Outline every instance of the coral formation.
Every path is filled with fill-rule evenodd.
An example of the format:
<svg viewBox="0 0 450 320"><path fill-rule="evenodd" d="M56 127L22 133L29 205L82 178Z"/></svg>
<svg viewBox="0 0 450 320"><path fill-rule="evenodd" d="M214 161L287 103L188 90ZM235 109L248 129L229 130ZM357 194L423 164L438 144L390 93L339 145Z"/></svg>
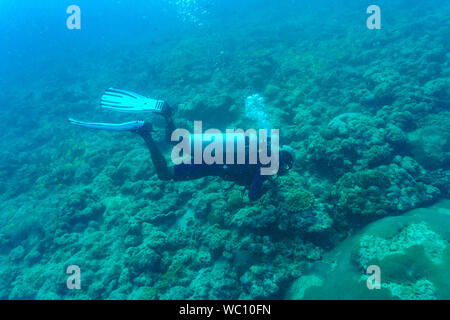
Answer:
<svg viewBox="0 0 450 320"><path fill-rule="evenodd" d="M300 189L296 189L298 190L291 191L288 195L286 199L286 203L288 211L293 212L297 212L305 210L309 208L313 202L314 201L314 197L312 193L308 191Z"/></svg>
<svg viewBox="0 0 450 320"><path fill-rule="evenodd" d="M177 24L162 32L130 37L125 44L101 42L88 49L61 52L63 58L53 59L53 45L49 57L33 57L33 68L21 66L0 79L2 86L0 119L4 127L0 144L0 299L281 299L338 298L449 299L449 205L432 206L450 195L450 71L448 5L432 6L425 2L394 6L405 15L390 21L391 32L372 32L353 23L360 20L360 3L348 4L353 10L336 6L326 12L300 7L300 2L288 1L256 10L234 7L245 19L233 17L224 29L221 17L198 11L188 19L185 6L179 13L191 25ZM213 176L185 182L158 181L144 142L135 134L91 131L69 127L66 120L70 115L94 121L121 122L135 120L135 115L107 113L95 107L100 92L111 85L166 99L174 108L176 127L190 129L193 120L203 120L204 128L279 128L281 143L290 145L297 156L293 169L284 175L272 177L263 184L264 195L257 201L249 202L247 189ZM367 290L365 268L374 263L382 268L382 289L376 292ZM82 290L68 290L66 268L71 265L80 265ZM165 147L163 121L154 115L138 115L154 125L154 141ZM424 15L419 29L416 25L417 11ZM427 211L407 211L431 205ZM171 149L161 147L167 156Z"/></svg>
<svg viewBox="0 0 450 320"><path fill-rule="evenodd" d="M312 266L292 284L287 293L289 298L304 298L308 299L338 297L337 292L330 292L332 285L336 284L335 290L339 290L341 299L384 299L388 298L406 300L413 299L417 300L442 299L446 297L450 288L448 262L450 258L449 235L447 228L450 210L450 202L446 200L428 209L416 209L402 216L383 218L370 225L359 234L347 239L336 248L325 255L321 261ZM369 276L366 272L367 268L374 265L378 266L380 271L381 290L368 290L365 283ZM330 265L326 269L319 264Z"/></svg>

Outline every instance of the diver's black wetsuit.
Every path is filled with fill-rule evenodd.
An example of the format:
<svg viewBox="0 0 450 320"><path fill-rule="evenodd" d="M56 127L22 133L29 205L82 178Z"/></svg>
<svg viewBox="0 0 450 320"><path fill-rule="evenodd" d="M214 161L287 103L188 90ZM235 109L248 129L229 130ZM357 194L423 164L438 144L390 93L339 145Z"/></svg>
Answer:
<svg viewBox="0 0 450 320"><path fill-rule="evenodd" d="M242 165L235 164L231 165L223 164L212 164L210 165L202 163L203 164L180 164L174 166L174 180L176 181L191 180L207 176L218 176L225 180L234 182L239 185L249 187L249 199L253 201L259 199L262 195L262 185L268 176L262 175L260 173L260 165L240 164Z"/></svg>
<svg viewBox="0 0 450 320"><path fill-rule="evenodd" d="M186 164L183 163L169 167L164 157L159 150L151 135L151 125L148 124L136 131L144 140L150 152L153 163L158 177L162 180L187 181L209 176L216 176L228 181L232 181L239 185L249 187L249 199L253 201L258 199L263 195L262 185L268 176L260 174L261 164L208 164L204 163L200 164ZM171 137L168 133L173 127L168 120L168 126L166 129L166 137Z"/></svg>

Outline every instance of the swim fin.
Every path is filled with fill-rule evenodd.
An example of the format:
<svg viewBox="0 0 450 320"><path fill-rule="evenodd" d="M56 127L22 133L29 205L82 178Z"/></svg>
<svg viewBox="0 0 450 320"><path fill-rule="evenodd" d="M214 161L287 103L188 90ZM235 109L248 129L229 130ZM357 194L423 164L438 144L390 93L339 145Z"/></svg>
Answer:
<svg viewBox="0 0 450 320"><path fill-rule="evenodd" d="M164 112L164 108L166 104L165 101L148 98L133 92L128 91L114 88L108 88L104 93L101 98L101 105L103 108L112 110L120 112L131 113L148 113L146 112L162 113Z"/></svg>
<svg viewBox="0 0 450 320"><path fill-rule="evenodd" d="M114 131L133 131L138 129L144 126L144 121L137 121L127 122L119 124L103 123L96 123L79 121L71 118L67 120L72 124L83 127L101 130Z"/></svg>

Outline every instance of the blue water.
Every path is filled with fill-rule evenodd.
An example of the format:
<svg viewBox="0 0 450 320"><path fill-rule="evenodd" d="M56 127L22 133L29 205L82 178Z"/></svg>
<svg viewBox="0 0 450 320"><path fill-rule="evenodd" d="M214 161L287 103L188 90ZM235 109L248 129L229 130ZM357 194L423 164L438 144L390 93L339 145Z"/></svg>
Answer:
<svg viewBox="0 0 450 320"><path fill-rule="evenodd" d="M0 299L300 299L304 298L389 299L448 299L449 235L442 226L448 226L450 187L450 7L448 1L339 1L212 0L78 1L0 1L0 120L2 124L0 148ZM271 178L263 184L263 195L257 202L248 200L248 189L215 176L180 182L159 180L145 144L133 134L92 131L69 126L67 118L99 122L151 121L154 125L156 142L169 162L170 148L164 141L164 122L158 115L113 113L99 108L101 92L113 86L167 101L174 109L175 126L192 130L193 120L202 120L205 128L252 128L269 125L280 130L280 139L295 151L294 168L287 174ZM382 289L373 291L365 286L367 263L380 265ZM374 3L381 8L381 30L368 30L366 8ZM81 8L81 30L69 30L66 25L70 4ZM67 288L67 266L80 266L81 289ZM348 277L345 298L331 288L341 277ZM340 264L333 279L332 255L339 254ZM428 208L430 215L411 218L417 208ZM248 102L251 97L261 97L258 103ZM385 243L395 243L395 251Z"/></svg>

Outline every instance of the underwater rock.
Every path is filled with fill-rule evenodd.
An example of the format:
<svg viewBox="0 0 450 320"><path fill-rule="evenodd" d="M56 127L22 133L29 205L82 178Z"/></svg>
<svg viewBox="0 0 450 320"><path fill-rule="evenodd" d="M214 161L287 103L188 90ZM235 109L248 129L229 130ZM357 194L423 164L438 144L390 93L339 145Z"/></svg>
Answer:
<svg viewBox="0 0 450 320"><path fill-rule="evenodd" d="M327 237L324 233L332 232L332 227L335 221L330 217L331 210L331 206L322 203L314 206L314 208L304 211L291 214L290 221L291 226L294 230L299 231L303 233L313 233L318 235L314 239L310 236L304 237L310 240L317 244L320 244L324 247L328 247L329 245Z"/></svg>
<svg viewBox="0 0 450 320"><path fill-rule="evenodd" d="M293 282L285 298L294 299L412 299L445 299L450 289L450 272L447 267L450 260L450 249L449 245L450 235L447 227L450 222L450 201L446 200L426 209L416 209L401 216L383 218L366 226L360 233L347 239L330 252L325 254L323 260L311 265L302 276ZM366 285L367 275L366 270L369 265L378 265L381 272L381 289L369 290Z"/></svg>
<svg viewBox="0 0 450 320"><path fill-rule="evenodd" d="M314 200L314 196L310 191L299 188L295 189L297 190L292 191L287 195L286 199L286 203L288 211L292 212L296 212L303 211L307 209L313 204Z"/></svg>
<svg viewBox="0 0 450 320"><path fill-rule="evenodd" d="M135 275L144 272L154 272L159 270L160 266L161 256L151 249L146 246L141 246L139 247L131 247L126 250L126 254L124 258L124 263L126 267L130 270L131 274Z"/></svg>
<svg viewBox="0 0 450 320"><path fill-rule="evenodd" d="M436 300L436 288L431 281L421 279L415 282L405 284L389 283L384 286L391 292L391 293L394 298L398 298L402 300Z"/></svg>
<svg viewBox="0 0 450 320"><path fill-rule="evenodd" d="M350 171L372 168L382 164L388 164L397 152L400 152L404 142L402 130L392 125L386 125L382 119L363 117L358 114L345 114L336 118L330 124L327 129L318 134L312 136L309 140L307 146L307 161L320 172L326 173L338 176Z"/></svg>
<svg viewBox="0 0 450 320"><path fill-rule="evenodd" d="M288 288L288 281L299 279L288 296L302 298L449 298L448 249L448 209L440 207L442 217L431 211L413 216L386 217L450 196L449 129L450 69L448 9L426 5L420 10L421 18L402 10L405 19L394 19L394 31L361 38L351 21L341 21L345 37L336 36L336 19L317 19L314 15L301 22L295 14L267 22L267 15L251 12L251 20L221 28L201 28L198 24L174 30L171 39L148 40L148 46L130 40L128 47L108 52L93 51L84 59L77 59L76 75L57 62L43 61L45 72L25 67L10 74L29 81L8 81L8 74L2 75L7 89L0 92L0 100L5 102L0 115L4 128L0 142L0 299L196 299L281 298ZM189 128L193 121L204 117L208 127L225 128L268 126L281 129L282 142L293 146L297 157L293 171L263 183L265 195L256 202L248 202L245 189L213 177L187 182L158 181L145 143L131 133L92 132L67 127L66 118L69 114L94 121L122 122L136 119L133 115L106 113L95 107L99 93L107 85L124 85L154 97L167 98L174 107L175 126ZM367 292L365 268L369 262L381 264L383 289ZM65 286L67 263L81 265L84 290L68 290ZM148 114L139 116L155 125L154 139L162 144L164 133L161 117ZM351 236L363 226L379 218L359 235ZM215 38L205 31L210 29L220 31Z"/></svg>
<svg viewBox="0 0 450 320"><path fill-rule="evenodd" d="M137 181L148 180L154 172L153 168L150 165L150 161L149 156L146 150L139 150L130 152L126 155L118 166L114 171L111 177L117 185L123 185L127 181L135 182Z"/></svg>
<svg viewBox="0 0 450 320"><path fill-rule="evenodd" d="M397 96L397 93L395 89L402 81L399 72L393 68L386 67L382 72L379 68L374 67L369 69L364 73L363 77L367 82L369 91L370 89L373 93L373 99L369 101L372 106L377 106L390 104L394 101Z"/></svg>
<svg viewBox="0 0 450 320"><path fill-rule="evenodd" d="M233 261L232 265L237 274L240 275L244 272L254 263L261 257L262 246L259 240L259 237L252 235L250 235L243 238L240 244L234 249L233 256Z"/></svg>
<svg viewBox="0 0 450 320"><path fill-rule="evenodd" d="M450 170L445 170L440 169L433 171L429 171L422 175L419 179L426 184L432 185L433 186L439 189L443 197L450 198Z"/></svg>
<svg viewBox="0 0 450 320"><path fill-rule="evenodd" d="M332 129L337 131L339 135L343 135L347 133L347 122L352 119L365 118L366 116L360 113L344 113L332 119L328 124L328 128Z"/></svg>
<svg viewBox="0 0 450 320"><path fill-rule="evenodd" d="M388 215L397 214L413 208L416 206L428 203L440 195L440 190L431 185L428 185L415 181L424 172L414 160L408 157L402 158L396 157L397 164L392 164L389 166L381 166L375 169L369 169L346 174L340 178L332 191L332 196L335 200L337 210L335 218L341 223L364 223Z"/></svg>
<svg viewBox="0 0 450 320"><path fill-rule="evenodd" d="M427 82L424 87L424 91L427 96L430 97L434 98L438 100L443 100L446 104L450 103L450 77L446 78L444 78L434 79Z"/></svg>
<svg viewBox="0 0 450 320"><path fill-rule="evenodd" d="M443 118L440 125L431 125L422 127L408 134L408 146L413 157L425 168L433 170L441 168L446 169L450 169L450 137L448 133L450 129L450 118Z"/></svg>
<svg viewBox="0 0 450 320"><path fill-rule="evenodd" d="M243 286L245 291L239 296L239 299L267 299L274 298L278 294L279 290L276 279L276 274L272 271L270 267L265 265L253 265L245 274L240 277L240 281Z"/></svg>
<svg viewBox="0 0 450 320"><path fill-rule="evenodd" d="M227 206L229 211L232 212L233 212L243 207L245 203L244 202L244 198L242 192L239 190L234 189L230 191L228 195Z"/></svg>
<svg viewBox="0 0 450 320"><path fill-rule="evenodd" d="M18 246L12 250L11 251L9 255L9 259L12 261L22 260L22 259L25 255L25 249L23 248L24 247L20 245Z"/></svg>
<svg viewBox="0 0 450 320"><path fill-rule="evenodd" d="M255 207L246 207L239 210L230 217L225 217L232 220L228 223L236 226L241 229L246 229L250 230L255 229L265 229L276 228L276 223L278 215L278 211L275 206L270 206L265 208Z"/></svg>
<svg viewBox="0 0 450 320"><path fill-rule="evenodd" d="M192 290L188 288L181 286L174 286L169 288L167 288L169 289L165 292L159 295L159 299L164 300L184 300L188 299L190 295Z"/></svg>
<svg viewBox="0 0 450 320"><path fill-rule="evenodd" d="M219 259L212 267L204 268L200 269L190 283L187 291L190 295L189 299L235 299L239 294L239 283L234 272L232 271L230 266L223 260Z"/></svg>
<svg viewBox="0 0 450 320"><path fill-rule="evenodd" d="M213 258L218 258L222 255L227 243L227 239L230 239L230 231L225 229L220 229L217 225L213 225L205 230L205 236L201 244L208 247Z"/></svg>
<svg viewBox="0 0 450 320"><path fill-rule="evenodd" d="M34 248L25 256L24 261L28 266L30 266L37 262L41 259L42 255L36 248Z"/></svg>
<svg viewBox="0 0 450 320"><path fill-rule="evenodd" d="M394 209L394 205L389 202L385 195L391 184L389 175L377 170L364 170L354 173L347 173L337 182L331 196L335 197L338 210L337 214L343 214L343 217L336 216L337 219L346 223L350 221L362 222L368 219L376 219L376 215L380 216L385 215Z"/></svg>
<svg viewBox="0 0 450 320"><path fill-rule="evenodd" d="M144 239L144 244L150 248L154 249L158 252L162 251L165 247L167 243L167 239L168 235L155 226L149 223L143 221L142 226L142 235Z"/></svg>
<svg viewBox="0 0 450 320"><path fill-rule="evenodd" d="M272 84L268 84L270 85L267 85L265 91L264 90L264 95L271 99L275 98L281 90L280 87L277 86Z"/></svg>

